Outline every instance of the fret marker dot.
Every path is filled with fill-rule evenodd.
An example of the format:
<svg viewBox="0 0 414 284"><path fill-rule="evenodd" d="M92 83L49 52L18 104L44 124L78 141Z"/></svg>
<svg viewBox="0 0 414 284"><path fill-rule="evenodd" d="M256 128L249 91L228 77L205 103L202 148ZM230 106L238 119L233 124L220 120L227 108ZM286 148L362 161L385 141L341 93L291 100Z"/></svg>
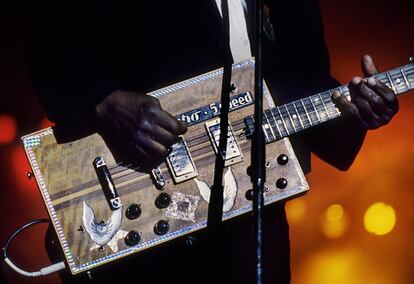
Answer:
<svg viewBox="0 0 414 284"><path fill-rule="evenodd" d="M264 124L264 128L267 129L269 129L269 125L268 124Z"/></svg>
<svg viewBox="0 0 414 284"><path fill-rule="evenodd" d="M396 84L401 84L401 80L400 79L396 79Z"/></svg>
<svg viewBox="0 0 414 284"><path fill-rule="evenodd" d="M293 113L292 118L297 119L297 115L295 113L294 115Z"/></svg>
<svg viewBox="0 0 414 284"><path fill-rule="evenodd" d="M279 123L277 124L282 124L282 121L280 120L276 121Z"/></svg>

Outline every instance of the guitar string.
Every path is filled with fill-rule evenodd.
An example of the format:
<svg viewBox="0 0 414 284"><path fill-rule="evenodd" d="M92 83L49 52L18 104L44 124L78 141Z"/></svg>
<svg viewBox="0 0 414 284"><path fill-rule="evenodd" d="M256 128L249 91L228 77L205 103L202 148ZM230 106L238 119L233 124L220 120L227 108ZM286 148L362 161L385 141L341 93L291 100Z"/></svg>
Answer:
<svg viewBox="0 0 414 284"><path fill-rule="evenodd" d="M203 133L199 135L194 137L194 136L187 140L186 141L189 150L191 150L198 145L210 141L210 138L208 134ZM123 162L120 162L113 166L114 167L108 167L112 175L112 171L113 171L119 167L126 168L128 168L123 170L137 170L140 168L138 167L129 168L133 165L131 164L123 164ZM232 124L233 132L236 132L244 128L245 123L244 123L243 119L241 120L236 121L236 123ZM276 126L276 121L272 118L269 117L270 124L275 128ZM200 151L211 146L210 144L207 145L197 149L196 151ZM277 137L272 141L268 142L272 142L285 136L287 135L282 135L284 136L277 138ZM315 111L309 112L307 113L312 114L318 112L315 110ZM196 144L192 143L197 140L201 140L196 142L198 143ZM306 126L312 126L311 122ZM249 125L253 125L252 123L248 123L247 126ZM198 156L193 157L197 159ZM120 172L115 172L118 173L123 171L118 171ZM285 133L287 134L286 130Z"/></svg>
<svg viewBox="0 0 414 284"><path fill-rule="evenodd" d="M135 178L135 179L147 176L147 179L150 179L147 173L133 171L131 172L126 174L119 177L113 177L113 181L118 181L121 179L125 179L130 180ZM240 148L242 149L240 150L246 150L247 147L248 149L248 144L243 142ZM161 172L163 172L167 170L167 166L163 165L165 166L160 167ZM164 177L164 180L167 181L173 178L169 175ZM212 155L205 157L205 159L212 157ZM134 183L134 184L138 183L138 181ZM202 155L197 156L198 157ZM98 179L94 180L97 181L97 180Z"/></svg>
<svg viewBox="0 0 414 284"><path fill-rule="evenodd" d="M133 171L129 173L118 177L114 177L114 180L119 181L117 180L124 179L130 177L129 179L143 177L143 176L147 176L147 180L148 178L147 173L143 173L135 171L139 168L123 168L122 170L117 172L117 174L122 173L128 170L132 170ZM412 87L410 86L403 87L404 86L397 85L397 89L399 92L401 88L403 90L408 87L408 91ZM208 139L203 139L202 143L209 141L208 135L204 135L199 138L206 138ZM246 147L247 143L243 142L240 142L241 146L240 145L241 150ZM207 148L211 147L210 143L209 145L196 150L194 151L201 151ZM234 124L233 127L235 131L236 132L243 128L244 127L236 127ZM167 167L164 163L163 166L160 167L161 171L165 171ZM206 153L200 153L199 155L195 156L194 157L194 161L199 157ZM309 98L317 96L325 93L329 93L329 91L326 91L326 92L312 96L308 97ZM411 76L414 72L405 72L407 76ZM169 175L164 179L167 180L171 179L171 175ZM194 147L190 146L188 148L189 150ZM271 118L271 121L274 122L274 118ZM208 156L204 158L208 158L212 156L213 155ZM119 163L116 167L121 166ZM344 86L341 86L337 88L340 88ZM240 120L238 121L244 121L242 120L244 119ZM380 74L378 75L382 75L384 74ZM238 123L239 125L242 123ZM115 167L111 168L112 169Z"/></svg>
<svg viewBox="0 0 414 284"><path fill-rule="evenodd" d="M335 90L342 88L348 88L346 84L338 87L331 90L327 91L314 95L308 97L266 110L266 111L270 111L278 109L282 115L276 115L277 117L272 116L266 118L275 131L277 123L275 119L279 118L288 121L284 115L288 115L290 118L290 114L288 110L283 110L282 106L289 105L294 105L295 102L299 102L305 99L309 99L309 102L303 105L310 107L315 108L312 103L311 98L318 97L324 99L323 95L329 94ZM192 147L191 143L196 140L202 139L202 141L198 141L197 145L203 143L207 142L211 139L208 134L203 133L192 137L186 141L188 145L189 151ZM255 124L253 123L245 123L244 119L235 121L232 125L233 129L236 131L240 130L239 125L245 125L248 127ZM319 124L325 121L315 121L315 124L308 122L308 124L304 118L305 122L303 125L303 127L298 125L299 131L293 131L290 135L306 129L314 125ZM283 127L285 131L276 131L280 134L272 138L274 139L267 142L272 142L287 136L289 135L287 127ZM130 164L125 165L121 162L108 169L112 170L118 167L127 167L132 165ZM403 72L408 76L414 74L414 67L410 67L410 70ZM324 108L334 107L336 108L334 103L329 96L329 101L330 105L325 105ZM306 112L310 115L314 115L322 110L315 110L314 111L310 111ZM375 75L378 76L384 75L390 71ZM400 86L396 87L398 88L406 89L408 86L405 87ZM293 121L288 124L293 125L289 128L292 129L294 124ZM208 145L197 150L201 150L207 147L211 147ZM136 171L140 167L136 167L131 169ZM306 114L299 114L299 116L303 116ZM329 110L325 111L325 112L329 113ZM306 108L303 109L306 111ZM345 93L349 91L347 90Z"/></svg>
<svg viewBox="0 0 414 284"><path fill-rule="evenodd" d="M326 101L323 97L324 95L332 93L335 89L344 88L348 89L344 93L349 92L348 85L342 85L342 86L314 95L301 99L302 101L310 98L309 102L304 104L304 110L308 112L308 114L314 115L317 112L323 111L323 109L327 109L324 111L330 115L330 110L327 108L335 107L335 105L329 96L329 101ZM290 111L284 109L284 106L295 106L295 103L300 103L300 99L292 102L283 105L277 106L278 109L281 113L280 117L276 118L281 118L288 121L285 117L291 116ZM321 107L319 110L309 111L306 110L306 107L315 108L311 103L316 101L311 99L316 97L319 99L322 98L322 103L317 107ZM191 137L190 139L186 140L188 144L189 143L195 140L202 138L205 134L199 134L201 135ZM306 123L306 120L310 119L304 119L306 124L303 128L299 125L295 125L303 129L308 128L314 124L310 122ZM410 70L403 72L408 76L414 73L414 67L410 66ZM235 126L239 124L244 123L244 119L236 121L231 125ZM295 111L294 115L295 114L304 117L305 113L300 114ZM265 118L275 120L272 118L273 114L269 117L263 117ZM277 110L276 108L272 108L265 111ZM247 123L246 126L248 127L254 124L254 123L251 124ZM385 72L377 75L378 76L385 75ZM281 132L284 132L288 135L287 130ZM402 76L396 79L401 79L404 77ZM407 87L403 87L403 91L404 89ZM327 103L329 105L324 105ZM336 115L335 113L332 115Z"/></svg>
<svg viewBox="0 0 414 284"><path fill-rule="evenodd" d="M126 164L121 162L108 169L115 175L126 172L126 171L131 170L131 172L117 177L113 177L114 181L118 181L129 177L131 177L127 180L135 178L145 177L149 178L147 173L137 172L138 168L129 168L132 164ZM396 82L395 88L397 92L406 90L407 91L414 89L413 85L409 83L413 79L409 78L414 72L414 65L412 68L410 65L409 71L405 70L404 74L406 75L406 79L402 76L395 79L404 79L401 81L409 84L404 87ZM331 107L334 106L331 98L326 96L324 99L323 95L329 94L336 89L340 89L346 87L345 85L336 88L332 90L326 91L306 98L304 99L308 99L319 96L322 100L326 99L330 100L327 102L333 104L329 106ZM244 119L240 120L236 121L233 125L234 133L244 128L239 126L244 124ZM203 139L202 143L208 142L209 138L208 134L199 135L197 139ZM242 150L246 149L248 144L245 139L244 141L240 141L240 149ZM396 71L398 68L376 75L376 77L385 76L393 71ZM165 171L169 169L164 162L160 167L161 171ZM201 151L212 146L209 143L208 145L200 148L194 151ZM206 153L203 152L193 158L194 162L198 158ZM280 112L280 107L290 104L294 104L294 102L301 102L298 100L293 102L283 105L277 107ZM269 117L270 124L275 123L275 119L273 117ZM173 178L169 175L165 177L165 181ZM123 168L121 170L114 173L114 170L121 167ZM214 155L208 155L203 159L208 159ZM285 114L289 112L282 109L281 113ZM189 144L188 150L189 150L195 147ZM309 114L319 112L316 110L307 113ZM313 103L309 100L308 107ZM276 110L276 108L273 108L265 111ZM193 139L189 139L189 141L195 141L194 137ZM94 179L90 181L98 181L98 179ZM309 122L308 126L313 126ZM393 75L389 74L392 79ZM283 118L282 114L279 118ZM280 138L284 137L282 135ZM272 142L271 140L267 142ZM278 140L274 139L273 141ZM302 128L301 130L306 128ZM197 145L201 143L199 142ZM387 78L383 79L386 80ZM249 124L246 125L249 126Z"/></svg>
<svg viewBox="0 0 414 284"><path fill-rule="evenodd" d="M119 177L114 177L114 180L118 180L122 178L126 179L125 178L132 175L131 179L132 178L142 176L147 174L145 173L135 172L140 168L138 167L131 168L127 167L129 168L125 168L122 170L117 172L117 174L124 172L128 170L132 170L132 172L125 175L123 175ZM203 155L204 154L206 154L202 151L204 150L211 147L211 143L207 145L202 147L195 150L192 149L196 146L194 145L188 145L188 150L194 155L193 158L194 160ZM209 141L210 140L208 136L209 135L204 135L200 138L204 138L203 140L196 144L198 145ZM242 127L237 127L233 126L234 132L238 132L240 130L244 128ZM163 166L159 168L162 170L160 171L165 170L166 166L165 167L163 163ZM201 153L197 155L193 154L197 151L201 151ZM271 124L275 124L273 118ZM275 138L273 141L277 140L279 140ZM311 126L311 123L307 125ZM269 141L267 142L273 142ZM118 165L121 166L123 165Z"/></svg>
<svg viewBox="0 0 414 284"><path fill-rule="evenodd" d="M186 141L189 149L193 148L192 142L201 139L201 141L197 141L197 145L210 141L208 134L202 133L204 134L194 136ZM288 111L282 109L280 117L279 115L267 117L267 119L272 128L276 130L276 126L277 122L276 121L280 119L286 119ZM294 124L290 123L292 126L284 128L283 132L279 130L275 136L274 134L272 140L267 141L269 142L277 140L282 138L288 136L288 128L290 128L291 132ZM325 122L320 120L313 123L311 123L309 119L305 120L304 118L302 122L303 126L296 125L299 130L303 130L312 126L319 123ZM244 119L239 120L232 124L232 128L236 131L240 130L240 125L244 125ZM324 108L326 108L328 113L334 111L331 109L330 111L329 109L335 106L331 99L328 105L325 104ZM312 115L316 114L317 110L313 111L309 111L308 114L312 116ZM330 114L336 117L340 114L336 110L334 114ZM311 104L310 102L305 105L310 106ZM253 125L248 123L247 123L246 126ZM299 114L300 116L304 116L304 114ZM275 109L270 109L266 111L274 110ZM201 150L205 147L197 149ZM297 130L292 132L299 132ZM121 164L120 166L125 166ZM291 104L293 105L293 101ZM112 169L116 167L110 168Z"/></svg>
<svg viewBox="0 0 414 284"><path fill-rule="evenodd" d="M336 111L336 107L331 98L331 94L338 89L343 93L349 93L348 85L343 85L336 88L314 95L266 110L273 115L269 117L265 116L263 117L271 122L275 122L275 118L284 120L290 127L283 126L283 131L274 128L275 125L271 123L272 127L280 134L273 138L276 140L298 132L295 127L298 127L300 131L310 127L315 124L319 124L325 121L330 120L329 116L332 115L336 117L341 114ZM306 118L306 113L312 116L321 112L328 114L328 119L324 120L318 118L314 119L303 119L302 124L305 120L303 127L297 123L293 123L292 117L288 106L293 107L294 109L295 103L303 103L304 99L309 101L303 104L304 106L305 113L299 114L296 110L294 114L302 118ZM393 71L397 71L398 78L400 82L396 87L397 95L401 93L398 92L404 92L412 90L414 86L408 85L404 81L401 81L404 77L402 73L397 68L374 76L377 77L385 76ZM414 66L409 65L409 67L404 73L407 77L414 74ZM275 117L271 111L276 110L281 113ZM391 85L387 77L380 81L382 81ZM316 110L307 111L307 107L310 107ZM247 123L246 126L248 127L254 124L254 123ZM316 107L313 104L313 102L320 104ZM328 110L334 106L334 110ZM342 92L340 89L347 89ZM334 111L333 115L329 111ZM325 96L329 93L329 97ZM317 100L314 100L315 96ZM319 107L319 110L315 109ZM305 121L308 120L308 123Z"/></svg>
<svg viewBox="0 0 414 284"><path fill-rule="evenodd" d="M202 141L197 142L197 145L203 143L208 142L209 138L208 134L202 134L197 137L192 139L186 140L188 144L191 144L189 141L194 141L194 140L203 138ZM268 142L270 142L275 141L284 137L288 136L288 135L287 131L284 131L286 135L283 135L282 131L278 132L280 133L279 137L273 137L271 141L270 138ZM244 119L238 121L238 123L233 124L233 127L236 132L242 128L237 127L237 125L243 124L244 120ZM276 124L274 118L270 117L269 122L273 128ZM310 123L306 125L300 129L301 130L305 129L313 125ZM210 143L209 145L203 147L196 150L194 151L201 151L207 147L211 147ZM120 163L113 167L112 166L111 170L119 166L126 166L121 163ZM327 92L321 93L310 97L320 96L318 95L329 93L329 91L325 91ZM414 72L405 72L406 75L409 76L413 74ZM403 88L403 90L409 86L404 87L400 86L398 86L399 89ZM312 112L308 112L308 114L316 113L318 111L316 110ZM134 168L129 168L129 169L134 170L140 169L137 167ZM189 151L194 146L190 145L188 147ZM287 114L287 111L284 111L283 114ZM123 172L123 170L122 170L117 173L122 172ZM383 72L382 74L378 74L380 75L384 75ZM309 106L312 103L308 103ZM196 159L199 156L195 156ZM324 122L322 121L317 124ZM132 165L126 165L128 166L126 167L130 166ZM343 87L345 86L341 86L339 87ZM333 106L332 104L331 107ZM299 131L294 131L297 132Z"/></svg>

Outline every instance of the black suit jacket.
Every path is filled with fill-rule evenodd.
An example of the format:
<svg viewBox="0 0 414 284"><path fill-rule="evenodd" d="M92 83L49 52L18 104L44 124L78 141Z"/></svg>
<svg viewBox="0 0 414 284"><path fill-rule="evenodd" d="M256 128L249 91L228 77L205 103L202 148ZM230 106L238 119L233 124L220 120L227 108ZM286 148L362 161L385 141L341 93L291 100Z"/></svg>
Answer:
<svg viewBox="0 0 414 284"><path fill-rule="evenodd" d="M35 7L33 27L28 39L27 58L34 87L43 106L50 119L60 125L81 125L88 117L94 106L110 93L118 89L127 89L146 92L195 76L222 66L223 56L221 18L214 0L149 1L145 4L132 4L128 1L102 1L82 3L77 5L72 2L49 3L48 7ZM268 1L275 34L275 42L265 39L263 44L264 76L277 103L283 103L333 87L338 83L330 76L329 59L323 36L323 27L317 0L298 0L294 1ZM360 142L358 137L341 153L324 153L324 147L318 147L320 140L311 137L325 137L339 134L332 128L324 127L321 134L309 135L303 139L297 138L292 140L306 173L310 170L310 153L313 149L336 166L346 168L352 161Z"/></svg>
<svg viewBox="0 0 414 284"><path fill-rule="evenodd" d="M113 91L121 89L137 90L144 93L210 71L223 65L223 53L221 19L214 0L179 0L175 1L137 1L133 4L123 1L84 1L80 3L56 1L49 3L50 7L33 7L34 13L33 28L28 38L27 58L34 86L41 102L50 119L66 127L77 127L86 120L96 104ZM329 60L323 36L323 27L317 0L297 0L293 1L267 1L275 34L274 42L266 38L263 43L264 75L272 94L278 103L284 103L336 86L337 82L330 76ZM314 151L333 164L341 168L349 166L357 152L362 141L360 134L351 135L343 131L349 122L344 120L311 131L292 140L305 172L310 171L310 152ZM282 206L276 206L266 212L266 237L265 270L270 278L278 277L280 284L289 280L289 252L288 227ZM253 242L249 242L250 227L238 222L228 227L228 235L224 240L230 249L228 255L234 279L247 281L254 271L243 267L252 262L240 251L252 251ZM141 262L147 272L152 274L151 263L156 266L162 263L169 267L168 258L179 259L186 265L200 261L200 251L181 257L177 250L170 249L170 256ZM343 142L331 150L328 142L332 137ZM195 258L194 262L184 261L184 257ZM177 259L173 270L180 266ZM340 154L335 150L343 148ZM346 134L347 140L340 138Z"/></svg>

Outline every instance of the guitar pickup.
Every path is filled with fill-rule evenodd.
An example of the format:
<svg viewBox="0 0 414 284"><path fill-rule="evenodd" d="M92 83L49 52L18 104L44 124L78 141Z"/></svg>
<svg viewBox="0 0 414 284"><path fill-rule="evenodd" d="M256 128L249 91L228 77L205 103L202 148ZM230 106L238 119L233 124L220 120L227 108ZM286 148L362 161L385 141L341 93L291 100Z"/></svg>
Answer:
<svg viewBox="0 0 414 284"><path fill-rule="evenodd" d="M198 175L194 162L191 156L186 143L184 139L180 136L178 142L174 144L171 148L171 152L167 158L167 163L170 169L173 178L175 183L180 183L193 178Z"/></svg>
<svg viewBox="0 0 414 284"><path fill-rule="evenodd" d="M233 132L232 128L229 123L228 131L227 140L226 154L222 153L221 154L225 161L225 166L227 166L243 161L244 157L241 151ZM206 123L205 126L211 141L213 147L216 154L218 154L219 147L220 133L220 118L213 120Z"/></svg>

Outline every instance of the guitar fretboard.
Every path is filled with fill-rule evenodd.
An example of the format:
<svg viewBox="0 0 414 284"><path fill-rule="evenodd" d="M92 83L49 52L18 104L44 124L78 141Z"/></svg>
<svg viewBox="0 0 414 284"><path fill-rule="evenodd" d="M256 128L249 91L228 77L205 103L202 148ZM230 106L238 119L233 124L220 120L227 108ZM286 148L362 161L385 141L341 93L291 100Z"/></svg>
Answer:
<svg viewBox="0 0 414 284"><path fill-rule="evenodd" d="M337 108L332 100L332 95L336 90L348 97L351 95L347 84L342 86L314 95L263 111L263 128L265 139L267 143L275 141L330 120L341 116L341 112ZM414 64L413 63L378 74L373 77L387 85L397 95L402 94L414 89ZM245 117L245 122L249 133L252 133L254 129L254 116Z"/></svg>

